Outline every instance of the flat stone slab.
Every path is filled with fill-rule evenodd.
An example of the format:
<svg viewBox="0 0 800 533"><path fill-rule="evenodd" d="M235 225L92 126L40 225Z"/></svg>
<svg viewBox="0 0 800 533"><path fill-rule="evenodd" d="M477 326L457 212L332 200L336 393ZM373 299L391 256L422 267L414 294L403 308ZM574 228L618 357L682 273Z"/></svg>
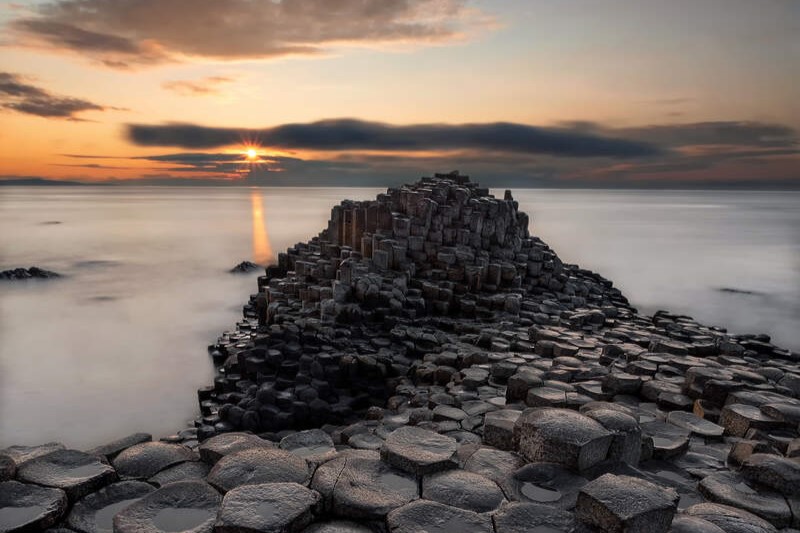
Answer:
<svg viewBox="0 0 800 533"><path fill-rule="evenodd" d="M0 532L7 533L18 533L43 530L57 523L68 509L68 498L63 490L55 488L48 488L25 484L15 481L0 482Z"/></svg>
<svg viewBox="0 0 800 533"><path fill-rule="evenodd" d="M92 455L98 455L106 457L109 460L111 460L117 455L129 447L146 442L152 441L152 435L147 433L135 433L94 448L86 451Z"/></svg>
<svg viewBox="0 0 800 533"><path fill-rule="evenodd" d="M727 434L738 437L744 437L748 430L752 428L761 429L771 429L779 427L782 423L781 421L765 414L757 407L745 404L730 404L723 407L721 411L719 424L724 427Z"/></svg>
<svg viewBox="0 0 800 533"><path fill-rule="evenodd" d="M0 482L6 481L10 480L14 478L16 473L16 465L14 461L10 456L6 455L0 454Z"/></svg>
<svg viewBox="0 0 800 533"><path fill-rule="evenodd" d="M743 462L741 471L742 475L748 480L773 489L787 496L800 496L800 462L775 455L767 454L753 454Z"/></svg>
<svg viewBox="0 0 800 533"><path fill-rule="evenodd" d="M674 489L663 487L636 477L605 474L584 486L579 493L576 508L577 517L581 521L599 528L606 532L620 533L630 531L639 531L651 533L666 533L676 513L679 497Z"/></svg>
<svg viewBox="0 0 800 533"><path fill-rule="evenodd" d="M724 428L714 423L699 417L692 413L684 411L671 411L667 417L667 422L684 429L689 430L692 434L708 438L718 438L723 436Z"/></svg>
<svg viewBox="0 0 800 533"><path fill-rule="evenodd" d="M689 449L689 437L691 433L689 430L657 420L642 423L641 427L643 435L652 439L653 447L653 458L658 459L669 460L684 454Z"/></svg>
<svg viewBox="0 0 800 533"><path fill-rule="evenodd" d="M548 505L562 509L571 509L575 506L580 489L588 482L586 478L575 474L561 465L550 463L531 463L517 470L509 480L502 485L504 491L509 498L517 501Z"/></svg>
<svg viewBox="0 0 800 533"><path fill-rule="evenodd" d="M749 512L734 507L712 503L701 503L691 506L684 511L686 515L703 519L714 524L722 529L727 533L776 533L777 529L770 523Z"/></svg>
<svg viewBox="0 0 800 533"><path fill-rule="evenodd" d="M205 441L199 446L198 451L202 460L207 463L213 466L223 457L234 453L252 448L274 448L275 444L250 433L234 432L220 434L210 438Z"/></svg>
<svg viewBox="0 0 800 533"><path fill-rule="evenodd" d="M481 475L461 470L452 470L426 476L422 483L422 497L429 500L471 511L481 513L496 510L505 500L504 495L499 486L493 481Z"/></svg>
<svg viewBox="0 0 800 533"><path fill-rule="evenodd" d="M223 497L207 483L199 481L187 481L174 483L156 490L129 506L113 518L114 533L212 533L219 507Z"/></svg>
<svg viewBox="0 0 800 533"><path fill-rule="evenodd" d="M387 517L387 524L390 533L418 533L424 531L428 533L494 533L491 517L488 516L426 500L419 500L403 506L389 513Z"/></svg>
<svg viewBox="0 0 800 533"><path fill-rule="evenodd" d="M207 478L208 482L220 490L226 492L242 485L273 483L298 483L303 485L307 484L309 476L308 463L302 458L280 449L259 447L245 450L223 457L212 469Z"/></svg>
<svg viewBox="0 0 800 533"><path fill-rule="evenodd" d="M56 442L52 442L37 446L13 446L0 450L0 454L9 456L14 462L18 468L26 462L59 450L66 449L63 444Z"/></svg>
<svg viewBox="0 0 800 533"><path fill-rule="evenodd" d="M484 418L483 435L482 439L484 444L504 450L512 450L516 449L517 445L514 432L514 428L517 421L522 413L522 411L510 409L502 409L486 413Z"/></svg>
<svg viewBox="0 0 800 533"><path fill-rule="evenodd" d="M496 533L567 533L573 531L575 524L575 519L572 513L557 509L544 505L532 503L511 503L504 506L493 515Z"/></svg>
<svg viewBox="0 0 800 533"><path fill-rule="evenodd" d="M674 519L671 526L670 533L727 533L723 529L713 523L698 517L681 515Z"/></svg>
<svg viewBox="0 0 800 533"><path fill-rule="evenodd" d="M218 533L270 532L281 533L298 532L312 522L322 507L320 494L296 483L269 483L256 485L243 485L228 492L224 497L214 530Z"/></svg>
<svg viewBox="0 0 800 533"><path fill-rule="evenodd" d="M332 439L327 433L319 429L312 429L298 432L283 438L280 442L279 447L293 454L304 458L308 461L316 463L321 463L331 459L336 456L337 452Z"/></svg>
<svg viewBox="0 0 800 533"><path fill-rule="evenodd" d="M166 468L147 480L149 483L159 487L179 481L205 480L211 469L209 465L200 461L192 461L182 463Z"/></svg>
<svg viewBox="0 0 800 533"><path fill-rule="evenodd" d="M792 513L784 497L779 493L761 488L757 488L747 484L742 476L733 472L719 472L706 477L698 485L700 492L710 501L743 509L760 517L779 528L789 526L792 521Z"/></svg>
<svg viewBox="0 0 800 533"><path fill-rule="evenodd" d="M314 474L311 487L321 493L325 500L326 508L336 516L347 518L381 520L391 511L419 497L419 488L416 478L412 475L394 468L380 460L379 452L359 450L342 453L339 457L321 465Z"/></svg>
<svg viewBox="0 0 800 533"><path fill-rule="evenodd" d="M519 437L519 451L528 461L557 463L574 470L585 470L605 459L613 440L613 435L598 422L573 410L550 408L532 408L524 411L517 422L515 430Z"/></svg>
<svg viewBox="0 0 800 533"><path fill-rule="evenodd" d="M525 464L525 461L518 455L511 452L485 447L481 447L469 456L464 463L464 470L482 475L502 485L504 481Z"/></svg>
<svg viewBox="0 0 800 533"><path fill-rule="evenodd" d="M198 456L188 448L182 445L159 442L146 442L128 448L121 452L112 462L120 477L124 479L138 479L142 480L150 478L162 470L179 463L198 460Z"/></svg>
<svg viewBox="0 0 800 533"><path fill-rule="evenodd" d="M94 491L116 480L117 476L116 472L104 459L76 450L58 450L49 454L27 461L18 469L17 478L21 481L64 490L68 496L69 500L73 502Z"/></svg>
<svg viewBox="0 0 800 533"><path fill-rule="evenodd" d="M366 526L354 522L342 520L335 520L324 523L316 523L304 529L302 533L374 533L374 530Z"/></svg>
<svg viewBox="0 0 800 533"><path fill-rule="evenodd" d="M424 429L412 426L406 426L393 431L387 438L380 452L381 458L389 464L401 470L420 476L456 467L454 456L458 446L455 439Z"/></svg>
<svg viewBox="0 0 800 533"><path fill-rule="evenodd" d="M74 505L67 519L67 524L71 529L83 533L111 533L113 529L113 519L115 515L156 489L147 483L136 481L123 481L108 486L86 496Z"/></svg>

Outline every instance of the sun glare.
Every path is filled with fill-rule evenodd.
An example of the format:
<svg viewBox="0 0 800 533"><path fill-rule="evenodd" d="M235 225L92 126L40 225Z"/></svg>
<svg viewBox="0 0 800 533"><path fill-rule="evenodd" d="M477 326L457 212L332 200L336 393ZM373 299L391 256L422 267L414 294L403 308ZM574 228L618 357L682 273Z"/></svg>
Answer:
<svg viewBox="0 0 800 533"><path fill-rule="evenodd" d="M250 160L254 160L258 158L258 154L257 150L253 148L248 148L245 153L248 159Z"/></svg>

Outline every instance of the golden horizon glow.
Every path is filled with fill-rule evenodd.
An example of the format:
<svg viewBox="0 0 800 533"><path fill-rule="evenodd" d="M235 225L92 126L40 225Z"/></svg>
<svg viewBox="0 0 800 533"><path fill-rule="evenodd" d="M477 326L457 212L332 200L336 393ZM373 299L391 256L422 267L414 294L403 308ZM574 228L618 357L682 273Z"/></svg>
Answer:
<svg viewBox="0 0 800 533"><path fill-rule="evenodd" d="M258 151L254 148L250 148L246 149L245 154L247 156L248 160L256 160L258 157Z"/></svg>

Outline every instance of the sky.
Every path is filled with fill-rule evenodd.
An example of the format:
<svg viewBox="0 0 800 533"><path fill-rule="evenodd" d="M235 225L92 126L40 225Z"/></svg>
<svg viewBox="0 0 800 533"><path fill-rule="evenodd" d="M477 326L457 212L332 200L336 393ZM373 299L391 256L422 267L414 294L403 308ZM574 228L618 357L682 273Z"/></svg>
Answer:
<svg viewBox="0 0 800 533"><path fill-rule="evenodd" d="M39 178L97 183L287 185L383 185L409 181L422 175L459 169L490 186L800 188L800 2L793 0L0 0L0 179Z"/></svg>

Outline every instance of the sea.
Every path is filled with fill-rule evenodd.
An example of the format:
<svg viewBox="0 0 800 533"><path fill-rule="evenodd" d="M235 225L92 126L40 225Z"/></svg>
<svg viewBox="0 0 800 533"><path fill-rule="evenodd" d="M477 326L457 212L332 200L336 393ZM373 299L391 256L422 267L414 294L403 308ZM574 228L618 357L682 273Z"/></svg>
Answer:
<svg viewBox="0 0 800 533"><path fill-rule="evenodd" d="M267 263L281 250L315 236L326 226L331 207L344 198L369 199L386 189L316 188L55 186L0 188L0 270L36 266L64 274L60 279L17 282L0 281L0 448L15 444L35 444L56 440L80 450L141 430L160 438L183 429L198 415L196 389L212 383L213 369L206 349L221 333L234 327L250 294L256 291L256 274L233 274L228 271L242 260ZM563 260L598 272L615 283L643 314L664 308L737 333L767 333L780 346L800 351L800 192L584 190L518 189L513 196L531 217L531 232L549 244Z"/></svg>

